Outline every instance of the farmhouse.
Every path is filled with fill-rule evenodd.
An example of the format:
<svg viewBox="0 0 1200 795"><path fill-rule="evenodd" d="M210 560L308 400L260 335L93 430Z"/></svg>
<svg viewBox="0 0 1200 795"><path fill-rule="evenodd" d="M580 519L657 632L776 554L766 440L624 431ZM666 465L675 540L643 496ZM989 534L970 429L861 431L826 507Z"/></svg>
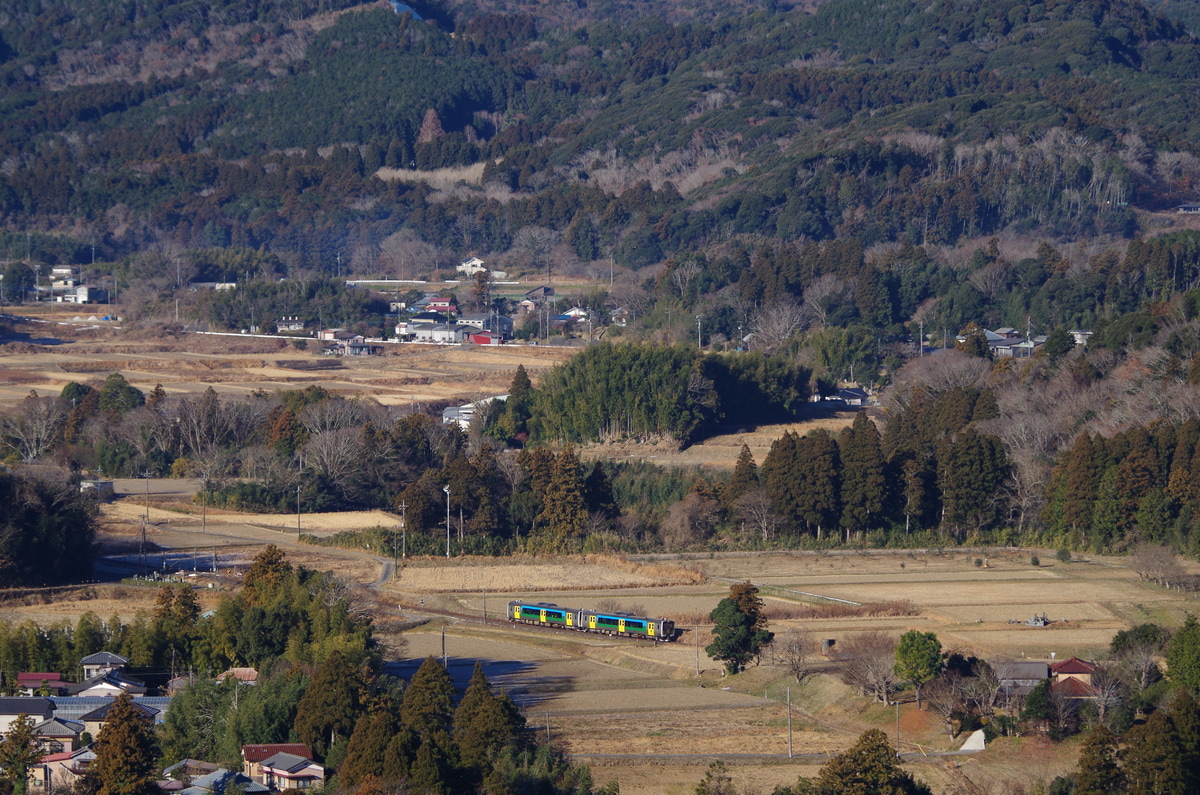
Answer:
<svg viewBox="0 0 1200 795"><path fill-rule="evenodd" d="M261 783L265 775L262 764L276 755L281 753L293 755L305 759L311 759L312 753L308 747L301 743L275 743L273 744L247 744L242 746L241 754L243 762L243 775L250 779Z"/></svg>
<svg viewBox="0 0 1200 795"><path fill-rule="evenodd" d="M280 751L258 764L263 779L258 782L275 791L284 791L315 788L321 786L325 779L325 768L306 756Z"/></svg>
<svg viewBox="0 0 1200 795"><path fill-rule="evenodd" d="M40 697L9 697L0 699L0 734L7 734L13 722L21 715L26 715L40 722L48 720L53 716L55 705L49 699Z"/></svg>
<svg viewBox="0 0 1200 795"><path fill-rule="evenodd" d="M99 676L109 672L122 670L129 662L128 658L107 651L103 651L82 658L80 662L83 669L83 676L85 680Z"/></svg>

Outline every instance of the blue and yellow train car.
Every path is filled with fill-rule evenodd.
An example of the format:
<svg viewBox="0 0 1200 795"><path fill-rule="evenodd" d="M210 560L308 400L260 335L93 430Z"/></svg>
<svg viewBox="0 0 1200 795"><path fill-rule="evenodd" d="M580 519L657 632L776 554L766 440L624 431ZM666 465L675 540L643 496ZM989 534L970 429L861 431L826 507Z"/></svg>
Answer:
<svg viewBox="0 0 1200 795"><path fill-rule="evenodd" d="M521 601L509 601L507 615L510 622L521 623L587 632L659 641L672 641L675 637L675 623L669 619L638 616L619 612L602 612L561 607L552 603L529 603Z"/></svg>

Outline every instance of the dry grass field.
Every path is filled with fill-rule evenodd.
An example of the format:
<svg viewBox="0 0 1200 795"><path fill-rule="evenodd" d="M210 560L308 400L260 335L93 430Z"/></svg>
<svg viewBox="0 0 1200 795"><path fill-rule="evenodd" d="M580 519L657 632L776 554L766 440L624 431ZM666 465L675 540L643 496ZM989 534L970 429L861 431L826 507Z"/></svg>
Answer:
<svg viewBox="0 0 1200 795"><path fill-rule="evenodd" d="M1092 559L1032 567L1026 550L923 552L662 555L634 560L605 556L500 560L424 558L401 561L392 578L384 578L386 560L367 553L299 545L288 528L292 519L221 511L209 515L208 533L202 533L194 505L166 501L153 504L147 539L157 548L212 550L220 558L220 577L200 576L206 605L238 584L237 573L267 541L281 545L295 564L334 571L373 589L379 625L390 648L403 648L396 658L397 674L406 675L426 656L446 653L455 680L465 683L476 660L483 662L493 680L523 704L531 725L549 733L556 746L593 765L596 781L619 780L623 793L689 794L713 757L724 756L739 787L766 791L816 771L814 757L787 759L786 676L766 665L729 678L701 650L712 638L702 619L727 592L730 582L747 579L759 585L772 616L797 615L824 595L849 601L909 603L912 609L878 615L772 620L776 633L797 626L834 641L870 628L898 634L912 628L935 631L946 648L990 657L1096 656L1116 630L1147 619L1177 623L1185 611L1198 609L1195 597L1145 586L1118 560ZM948 763L938 757L914 763L913 771L941 793L966 792L965 778L997 794L1048 780L1071 766L1075 746L1039 746L1032 737L998 742L988 752ZM793 750L797 755L837 753L870 726L894 732L894 712L857 699L836 677L832 671L793 691ZM604 607L678 618L682 631L676 643L656 643L508 625L501 617L506 602L516 597L574 607ZM82 593L22 597L0 602L0 619L72 622L84 610L131 619L138 609L152 609L154 589L102 584ZM907 702L900 708L905 751L957 748L932 718ZM128 548L140 532L141 501L131 497L106 508L106 544ZM367 513L303 520L339 529L377 525L388 516ZM1009 623L1035 613L1066 620L1045 629ZM1021 763L1029 753L1044 757L1037 766ZM974 566L975 558L987 559L988 568Z"/></svg>
<svg viewBox="0 0 1200 795"><path fill-rule="evenodd" d="M745 792L765 792L817 771L815 758L787 759L786 677L765 665L729 678L701 650L712 638L704 619L735 581L747 579L759 585L777 633L796 627L836 641L869 628L899 634L912 628L936 632L945 648L991 657L1096 656L1118 629L1149 620L1175 625L1198 608L1196 597L1145 586L1117 559L1094 558L1051 564L1052 552L1035 551L1046 564L1030 566L1030 551L1009 549L862 553L776 553L520 559L408 559L392 570L386 556L297 544L294 514L274 516L209 510L203 519L180 485L151 499L147 540L155 553L217 557L219 574L196 573L206 606L238 586L239 574L266 542L283 546L293 564L334 571L363 587L378 611L377 621L402 676L428 654L441 655L443 629L451 672L464 684L475 661L485 662L490 676L524 705L531 725L548 732L556 745L593 765L596 782L618 779L625 795L690 793L715 755L750 754L747 758L728 757L732 776ZM338 361L265 339L116 333L88 320L65 325L23 324L26 340L0 345L0 409L30 393L54 394L71 380L98 380L116 369L145 391L160 383L171 394L195 394L210 386L225 396L320 385L339 394L368 396L385 404L460 402L505 391L518 363L534 375L573 354L571 349L525 346L479 349L433 346L387 346L384 357ZM1033 738L1016 738L971 757L922 760L913 770L939 793L976 792L1003 793L1051 779L1072 765L1073 747L1049 746ZM793 690L793 748L797 754L837 753L869 726L894 731L894 712L859 700L831 672ZM676 617L682 631L677 642L660 644L507 625L499 618L506 601L517 598ZM0 620L71 621L85 611L128 619L154 605L154 587L102 584L79 589L0 595ZM703 467L730 468L744 442L761 464L771 443L786 430L846 426L854 415L845 413L795 425L739 429L684 450L593 446L582 453ZM136 554L146 505L131 495L103 508L107 549ZM900 710L904 751L956 747L928 715L905 703ZM318 535L397 522L384 511L347 514L303 514L303 532ZM801 607L822 602L823 596L851 602L909 604L912 609L857 611L817 618L799 618ZM1044 612L1055 624L1039 629L1018 622Z"/></svg>
<svg viewBox="0 0 1200 795"><path fill-rule="evenodd" d="M573 348L516 345L492 347L413 345L386 345L381 357L323 357L315 340L308 339L308 350L301 351L282 340L240 336L129 334L86 320L87 316L61 311L47 317L49 322L18 324L18 330L32 341L0 344L0 407L18 402L35 389L41 394L57 394L69 381L100 381L111 372L120 371L130 383L146 392L161 384L168 394L194 394L211 387L221 395L246 395L255 390L298 389L315 383L337 394L370 397L388 406L439 402L456 403L505 392L518 365L523 365L532 377L575 353Z"/></svg>

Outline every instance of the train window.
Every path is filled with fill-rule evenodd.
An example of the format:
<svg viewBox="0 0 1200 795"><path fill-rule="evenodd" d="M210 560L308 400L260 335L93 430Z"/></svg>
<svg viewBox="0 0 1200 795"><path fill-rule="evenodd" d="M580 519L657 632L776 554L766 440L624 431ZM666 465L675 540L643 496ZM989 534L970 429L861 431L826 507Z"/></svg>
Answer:
<svg viewBox="0 0 1200 795"><path fill-rule="evenodd" d="M644 629L645 627L644 622L638 621L632 621L627 619L625 623L627 628L634 629Z"/></svg>
<svg viewBox="0 0 1200 795"><path fill-rule="evenodd" d="M563 620L563 613L556 611L546 611L547 620Z"/></svg>
<svg viewBox="0 0 1200 795"><path fill-rule="evenodd" d="M597 617L597 624L605 626L618 627L618 622L616 619L604 617Z"/></svg>
<svg viewBox="0 0 1200 795"><path fill-rule="evenodd" d="M523 607L521 611L522 618L540 619L540 610L532 609L527 607Z"/></svg>

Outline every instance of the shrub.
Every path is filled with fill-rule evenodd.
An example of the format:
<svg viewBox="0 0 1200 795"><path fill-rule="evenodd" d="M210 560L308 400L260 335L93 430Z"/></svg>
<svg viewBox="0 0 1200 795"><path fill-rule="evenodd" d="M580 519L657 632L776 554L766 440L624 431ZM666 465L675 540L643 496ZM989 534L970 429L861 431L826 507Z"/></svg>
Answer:
<svg viewBox="0 0 1200 795"><path fill-rule="evenodd" d="M1030 559L1030 564L1035 567L1040 566L1040 558L1036 555L1032 555Z"/></svg>
<svg viewBox="0 0 1200 795"><path fill-rule="evenodd" d="M1066 548L1059 548L1056 553L1056 560L1063 563L1068 563L1071 559L1071 552Z"/></svg>

